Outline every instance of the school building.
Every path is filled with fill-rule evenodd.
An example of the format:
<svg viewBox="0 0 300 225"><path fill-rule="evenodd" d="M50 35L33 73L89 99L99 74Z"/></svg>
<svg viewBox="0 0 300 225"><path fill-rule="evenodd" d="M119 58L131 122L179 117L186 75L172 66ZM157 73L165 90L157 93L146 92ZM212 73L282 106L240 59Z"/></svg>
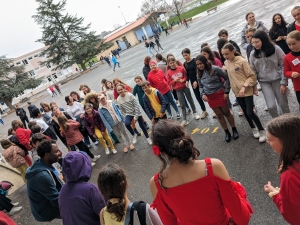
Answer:
<svg viewBox="0 0 300 225"><path fill-rule="evenodd" d="M149 14L133 22L126 23L125 25L117 29L104 37L106 43L107 42L112 42L114 45L109 49L98 55L97 56L98 60L101 56L108 56L111 52L111 50L119 49L124 50L131 47L143 42L143 36L147 38L147 39L153 36L154 35L154 31L158 29L155 23L151 18L150 16L154 14L155 14L154 17L158 17L159 15L163 13L164 12L154 12L156 13Z"/></svg>

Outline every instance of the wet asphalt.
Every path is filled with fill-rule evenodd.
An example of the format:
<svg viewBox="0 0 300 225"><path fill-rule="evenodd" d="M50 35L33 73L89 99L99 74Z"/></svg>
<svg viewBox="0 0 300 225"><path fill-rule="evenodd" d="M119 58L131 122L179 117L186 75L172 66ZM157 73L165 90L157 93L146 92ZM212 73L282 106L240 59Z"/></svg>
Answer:
<svg viewBox="0 0 300 225"><path fill-rule="evenodd" d="M189 123L185 130L193 139L196 146L201 152L200 159L207 157L217 158L223 161L232 179L241 182L246 188L249 199L254 209L250 224L257 225L282 225L287 224L282 218L275 205L263 190L263 186L268 181L272 181L273 185L278 187L280 178L276 171L278 161L278 157L266 143L260 144L257 139L253 138L251 130L244 117L238 117L239 107L233 107L236 126L240 133L240 139L228 143L224 142L224 133L217 120L212 118L212 111L207 104L209 116L202 120L196 121L191 115L187 116ZM237 0L231 0L217 7L218 11L209 15L203 13L201 18L192 22L189 28L181 27L173 31L166 38L163 34L160 41L164 49L163 56L172 53L182 61L181 50L186 47L190 48L194 57L199 53L201 43L208 42L214 51L216 49L217 35L219 30L228 29L230 39L240 44L240 33L245 23L245 14L251 10L255 13L257 20L262 20L269 29L271 24L272 14L281 12L289 23L293 21L290 12L293 7L299 4L299 0L284 0L276 1L266 0L262 1L256 0L249 1ZM108 163L117 163L126 171L129 181L129 200L143 200L151 204L152 199L149 187L149 180L160 168L160 162L152 153L151 148L147 143L145 137L141 135L138 139L135 151L124 154L122 150L123 146L117 145L118 155L105 155L103 147L92 148L93 154L102 154L94 168L90 182L96 184L97 176L101 168ZM123 80L128 84L134 86L133 78L138 75L142 75L143 60L147 53L146 48L141 44L122 52L119 61L122 68L117 68L115 73L106 63L76 79L69 82L61 87L63 95L52 98L45 91L45 95L33 103L38 106L40 102L56 101L60 107L67 108L63 98L73 90L77 91L80 84L84 83L90 86L95 91L101 91L101 80L105 78L111 80L117 77ZM30 225L45 224L58 225L63 223L58 219L48 223L40 223L35 221L31 213L27 196L26 186L25 185L9 197L15 201L19 201L23 207L22 211L12 217L19 225ZM264 125L272 118L264 109L266 105L261 91L258 97L254 97L258 115ZM299 115L299 107L290 82L288 95L291 112ZM7 125L1 127L0 136L5 135L11 121L16 118L14 113L3 118ZM60 142L59 144L65 155L67 151ZM202 112L199 105L196 101L197 111ZM233 103L235 98L231 92L230 98Z"/></svg>

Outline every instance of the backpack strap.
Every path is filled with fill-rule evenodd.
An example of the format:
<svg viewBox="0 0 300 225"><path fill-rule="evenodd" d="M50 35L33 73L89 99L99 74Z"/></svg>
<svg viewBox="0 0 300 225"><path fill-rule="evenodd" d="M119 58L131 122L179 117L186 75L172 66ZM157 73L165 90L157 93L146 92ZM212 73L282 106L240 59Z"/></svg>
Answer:
<svg viewBox="0 0 300 225"><path fill-rule="evenodd" d="M129 225L133 225L134 223L134 211L137 211L138 216L140 225L147 225L146 222L146 203L142 201L137 201L132 204L130 211L130 220Z"/></svg>
<svg viewBox="0 0 300 225"><path fill-rule="evenodd" d="M154 176L154 180L156 187L158 191L162 189L161 186L159 178L159 173L156 173Z"/></svg>
<svg viewBox="0 0 300 225"><path fill-rule="evenodd" d="M213 175L213 170L211 160L210 158L205 158L206 168L206 172L208 177L209 176Z"/></svg>

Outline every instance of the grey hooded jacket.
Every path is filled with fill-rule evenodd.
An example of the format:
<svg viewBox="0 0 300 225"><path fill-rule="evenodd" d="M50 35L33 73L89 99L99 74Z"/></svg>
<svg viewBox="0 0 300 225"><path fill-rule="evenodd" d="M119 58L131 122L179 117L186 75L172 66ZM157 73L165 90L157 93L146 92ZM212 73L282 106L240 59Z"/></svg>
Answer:
<svg viewBox="0 0 300 225"><path fill-rule="evenodd" d="M245 50L246 50L248 45L250 44L247 40L245 32L250 28L248 22L244 27L241 33L241 47ZM262 30L266 32L268 35L269 31L266 27L265 27L263 22L261 21L256 21L255 28L258 30Z"/></svg>
<svg viewBox="0 0 300 225"><path fill-rule="evenodd" d="M254 55L254 50L250 53L249 62L250 60L250 65L254 72L257 76L259 82L266 82L275 81L281 79L281 85L287 85L288 80L287 79L284 75L283 69L284 67L284 62L285 54L281 48L279 46L275 45L275 52L272 56L266 57L256 58Z"/></svg>

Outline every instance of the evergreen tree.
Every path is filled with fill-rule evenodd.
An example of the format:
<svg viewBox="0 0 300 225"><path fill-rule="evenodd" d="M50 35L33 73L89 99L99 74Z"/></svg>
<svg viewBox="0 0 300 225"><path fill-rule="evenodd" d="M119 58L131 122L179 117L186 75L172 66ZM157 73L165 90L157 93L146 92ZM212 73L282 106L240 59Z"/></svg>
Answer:
<svg viewBox="0 0 300 225"><path fill-rule="evenodd" d="M75 64L80 64L82 69L86 71L85 63L89 61L97 55L110 48L113 44L111 43L106 43L95 34L95 31L89 31L91 23L84 27L83 23L84 19L76 17L68 14L69 13L63 14L64 9L65 11L66 0L62 0L55 4L53 0L36 0L39 5L37 9L37 14L32 16L39 26L40 25L43 33L42 38L36 41L44 44L49 47L42 53L47 57L47 61L43 62L44 65L48 64L52 64L56 66L54 70L66 68Z"/></svg>
<svg viewBox="0 0 300 225"><path fill-rule="evenodd" d="M24 66L12 66L13 64L12 60L7 58L4 56L0 56L0 102L4 102L10 109L14 109L13 105L12 104L12 99L23 93L23 91L27 89L31 89L36 87L43 81L40 79L35 79L30 77L28 73L24 73Z"/></svg>

